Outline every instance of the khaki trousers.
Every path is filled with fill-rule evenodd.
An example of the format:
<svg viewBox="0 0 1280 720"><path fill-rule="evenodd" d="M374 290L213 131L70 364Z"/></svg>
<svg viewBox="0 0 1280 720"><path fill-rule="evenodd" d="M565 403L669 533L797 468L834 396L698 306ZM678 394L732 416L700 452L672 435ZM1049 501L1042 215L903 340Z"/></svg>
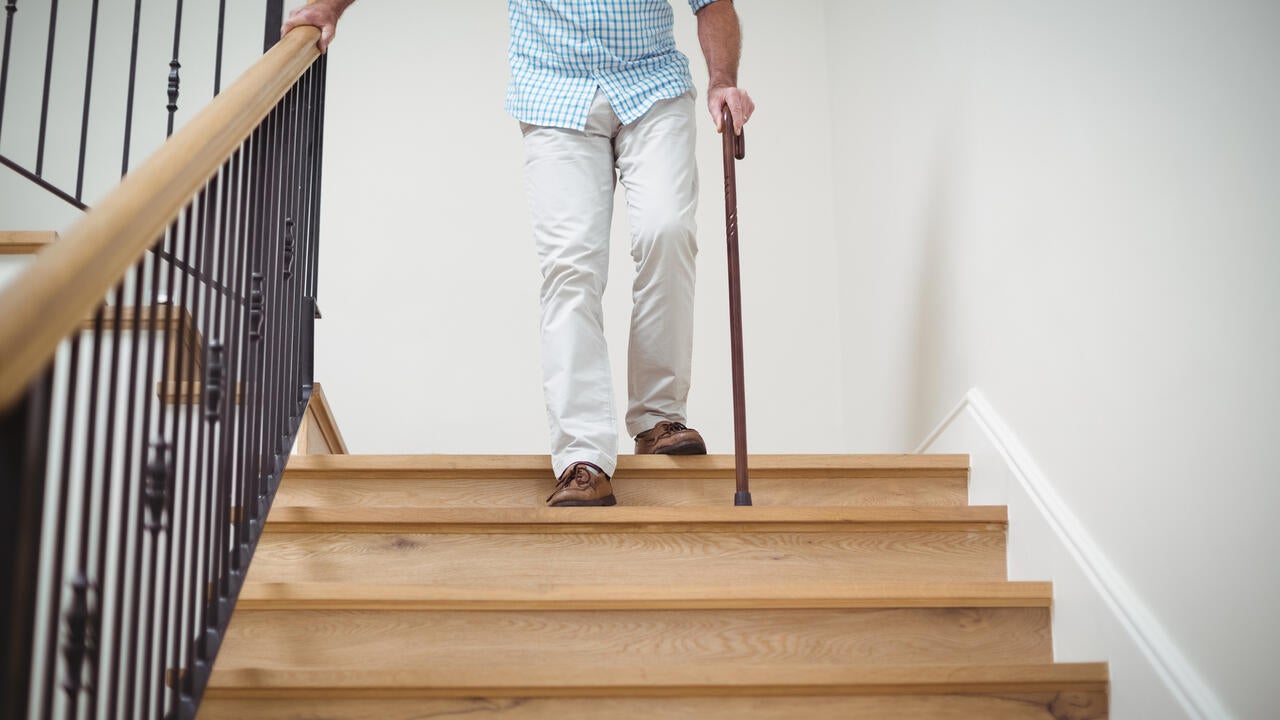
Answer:
<svg viewBox="0 0 1280 720"><path fill-rule="evenodd" d="M584 131L523 125L527 185L532 212L533 233L542 276L541 301L542 365L554 471L558 477L573 462L590 461L612 476L616 468L618 430L601 306L609 263L609 244L615 184L624 187L631 229L631 254L636 268L628 354L628 407L625 418L628 435L637 435L663 420L685 422L691 365L696 244L695 214L698 194L693 93L657 104L631 125L621 125L604 93L597 91Z"/></svg>

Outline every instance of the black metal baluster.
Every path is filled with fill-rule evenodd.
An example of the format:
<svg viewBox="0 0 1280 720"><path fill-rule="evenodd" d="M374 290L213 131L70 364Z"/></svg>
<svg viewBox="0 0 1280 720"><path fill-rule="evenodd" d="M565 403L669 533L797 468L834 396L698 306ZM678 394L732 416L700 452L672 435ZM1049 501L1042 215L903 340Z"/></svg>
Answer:
<svg viewBox="0 0 1280 720"><path fill-rule="evenodd" d="M212 521L208 537L209 549L205 574L209 595L201 607L201 621L197 628L200 642L198 657L202 664L212 659L218 651L217 629L221 627L223 603L230 600L223 581L227 574L226 549L230 495L224 482L226 422L228 415L226 408L236 402L235 385L227 370L226 340L230 323L224 307L233 300L219 294L213 297L209 311L214 332L211 336L209 368L207 379L212 391L205 395L204 417L209 435L208 478L211 501ZM225 286L232 287L231 254L234 238L231 228L232 199L237 191L238 149L223 167L224 179L219 199L217 236L220 250L216 276Z"/></svg>
<svg viewBox="0 0 1280 720"><path fill-rule="evenodd" d="M257 267L259 235L258 220L263 169L263 129L260 125L250 137L248 145L249 154L246 160L246 186L243 214L244 238L241 261L241 284L240 295L245 303L242 317L243 327L240 349L236 356L239 364L244 370L238 376L242 378L241 402L237 408L237 490L240 510L235 525L235 545L237 552L236 563L247 563L249 542L253 532L251 521L255 516L254 497L256 484L251 473L253 459L252 438L254 420L253 409L259 380L254 370L255 357L257 352L262 299L257 290L259 286Z"/></svg>
<svg viewBox="0 0 1280 720"><path fill-rule="evenodd" d="M161 346L160 368L162 373L167 374L168 342L167 332L171 299L164 307L163 323L158 300L161 261L156 257L152 262L152 278L150 290L154 301L145 308L154 326L148 342L146 370L143 379L144 413L142 427L146 437L153 438L141 449L144 453L140 463L144 476L139 514L147 532L148 570L143 572L143 558L139 556L136 564L135 591L138 601L135 628L142 657L139 664L135 664L132 650L129 665L130 673L141 673L143 684L132 686L137 691L141 717L151 717L151 693L146 681L152 680L153 632L155 628L155 601L159 586L158 577L159 534L171 519L167 513L169 479L173 472L171 445L164 437L165 404L157 401L157 395L152 386L155 381L155 361L157 338ZM167 230L164 242L172 254L177 242L178 226L176 221ZM168 262L169 269L165 291L171 297L173 290L173 262ZM143 594L140 585L144 573L148 579L147 592ZM132 699L127 708L127 717L134 717ZM157 422L152 423L153 405ZM143 542L137 548L142 551Z"/></svg>
<svg viewBox="0 0 1280 720"><path fill-rule="evenodd" d="M274 300L273 266L275 241L274 228L277 210L277 196L279 176L278 136L280 105L267 117L267 141L264 149L266 174L263 190L263 204L261 216L262 230L261 242L258 248L259 274L258 282L261 289L260 329L257 350L258 367L254 371L260 379L255 417L254 439L257 486L255 490L255 519L265 522L265 500L269 492L270 474L268 458L271 452L269 448L270 427L274 424L271 401L273 386L271 373L273 357L271 350L273 333L277 330L272 319L275 311Z"/></svg>
<svg viewBox="0 0 1280 720"><path fill-rule="evenodd" d="M318 131L316 124L320 91L320 69L314 65L307 72L308 83L306 87L306 136L304 148L306 160L306 171L300 190L306 201L306 228L303 240L305 256L301 289L312 315L307 319L314 341L314 321L317 313L314 295L315 280L314 275L316 250L315 239L317 231L318 199L315 192L315 184L320 171L317 161L317 145ZM313 386L314 376L310 373L307 377L307 384ZM314 358L314 346L303 349L312 353L312 366Z"/></svg>
<svg viewBox="0 0 1280 720"><path fill-rule="evenodd" d="M175 115L177 108L180 81L179 72L181 65L179 61L179 55L183 10L183 0L177 0L176 4L172 58L169 64L170 70L167 89L168 93L168 116L166 137L171 136L173 132Z"/></svg>
<svg viewBox="0 0 1280 720"><path fill-rule="evenodd" d="M231 401L225 404L222 432L224 437L223 462L228 503L228 522L224 528L226 536L220 545L226 552L226 576L222 585L222 594L230 600L232 596L231 579L241 572L239 523L244 511L240 477L237 472L241 447L239 441L243 418L241 410L245 402L245 379L242 362L244 342L242 326L247 310L247 301L244 290L247 249L246 225L249 209L251 151L253 139L250 135L233 158L235 189L233 194L232 233L228 242L232 254L230 286L234 289L228 307L226 358L228 362L227 379Z"/></svg>
<svg viewBox="0 0 1280 720"><path fill-rule="evenodd" d="M57 19L58 0L50 0L50 17L43 86L40 122L39 126L36 164L34 172L35 176L42 176L50 94L55 35Z"/></svg>
<svg viewBox="0 0 1280 720"><path fill-rule="evenodd" d="M213 294L211 281L206 287L205 337L207 344L203 397L198 412L202 448L201 457L206 526L203 530L195 565L201 591L195 611L193 641L189 647L187 663L192 669L193 680L184 690L184 708L189 704L194 709L196 695L206 682L211 648L216 652L217 642L213 637L219 626L217 608L221 596L218 571L221 552L216 541L222 534L219 525L223 510L223 499L219 491L220 425L224 405L225 363L223 340L225 332L221 316L222 293ZM211 279L225 282L227 195L233 182L229 160L219 171L219 192L209 226L210 248L207 254Z"/></svg>
<svg viewBox="0 0 1280 720"><path fill-rule="evenodd" d="M253 374L256 379L251 435L253 464L251 470L254 483L252 502L255 534L258 529L257 523L265 519L263 503L266 493L265 480L264 437L268 419L267 394L270 390L267 360L267 353L270 305L266 280L269 275L270 224L273 211L272 195L275 182L274 174L276 158L274 152L277 109L270 113L264 123L264 145L261 160L262 176L257 235L255 239L255 271L251 278L251 302L257 309L251 328L255 344L253 350Z"/></svg>
<svg viewBox="0 0 1280 720"><path fill-rule="evenodd" d="M78 716L79 699L83 688L82 679L86 658L95 642L92 638L92 619L91 598L92 588L88 578L83 573L76 573L68 583L70 590L70 603L63 617L67 628L66 639L62 647L62 653L66 663L67 680L63 683L63 689L67 695L65 717L73 718Z"/></svg>
<svg viewBox="0 0 1280 720"><path fill-rule="evenodd" d="M269 51L280 38L280 29L283 24L283 0L265 0L265 8L264 35L263 52Z"/></svg>
<svg viewBox="0 0 1280 720"><path fill-rule="evenodd" d="M257 413L257 399L261 391L261 335L264 322L263 313L265 302L262 291L261 253L265 196L265 180L268 172L266 147L268 140L266 130L270 114L253 135L253 154L250 169L251 191L248 219L244 293L247 301L245 320L245 340L243 352L243 364L245 368L246 396L241 412L243 420L241 426L242 437L239 443L243 497L241 514L242 538L240 547L247 549L256 527L258 486L256 433L260 418Z"/></svg>
<svg viewBox="0 0 1280 720"><path fill-rule="evenodd" d="M144 470L143 449L149 434L144 425L141 435L134 435L139 428L135 422L139 413L138 403L144 402L138 391L142 355L140 350L142 339L146 334L141 331L140 322L135 322L131 335L129 358L129 378L126 400L125 438L122 446L123 458L120 517L121 537L117 560L121 575L111 639L106 646L116 648L109 684L110 689L107 718L117 718L121 697L132 698L134 686L130 680L126 686L121 685L122 670L126 667L126 646L133 648L133 643L124 643L126 619L131 620L130 629L136 637L138 599L136 591L130 596L128 579L141 577L139 562L130 563L131 547L139 554L143 540L142 529L142 482L134 483L134 459L136 453L140 475ZM142 312L148 263L154 264L155 253L162 241L158 239L154 246L133 269L132 306L137 314ZM126 618L126 607L132 603L133 615ZM127 667L133 668L131 659ZM124 716L132 717L131 711Z"/></svg>
<svg viewBox="0 0 1280 720"><path fill-rule="evenodd" d="M0 471L8 480L0 485L0 569L6 581L0 592L0 622L6 630L0 649L0 696L7 698L8 707L0 706L0 717L27 720L34 697L29 693L35 658L35 630L39 613L37 602L40 584L40 565L45 495L53 377L51 366L32 383L31 388L17 405L0 414Z"/></svg>
<svg viewBox="0 0 1280 720"><path fill-rule="evenodd" d="M141 4L142 0L135 0L132 25L132 32L128 86L125 109L125 122L122 155L121 176L127 175L129 167L132 130L137 72L137 62L139 39Z"/></svg>
<svg viewBox="0 0 1280 720"><path fill-rule="evenodd" d="M218 412L221 402L224 367L222 354L221 329L217 326L218 318L215 303L220 303L221 295L212 293L213 285L223 279L222 272L220 243L224 241L222 219L225 212L227 162L211 180L214 197L206 217L204 263L205 267L204 310L201 331L206 343L204 374L204 391L198 405L193 408L193 423L198 424L197 441L199 448L196 487L200 488L202 511L198 513L201 525L195 550L192 575L197 579L196 604L192 606L192 633L187 655L191 681L183 686L184 704L192 703L199 687L205 683L207 665L204 661L209 644L206 631L209 621L209 609L216 597L216 576L212 574L216 549L213 538L218 536L216 523L221 514L218 502L214 461Z"/></svg>
<svg viewBox="0 0 1280 720"><path fill-rule="evenodd" d="M300 160L300 168L294 191L298 199L296 216L298 221L297 236L297 243L299 247L299 258L297 262L298 287L301 297L309 297L310 287L309 271L311 258L309 245L312 217L311 179L314 171L312 150L314 109L313 104L313 91L315 80L313 69L309 68L304 74L299 83L300 91L300 117L297 153Z"/></svg>
<svg viewBox="0 0 1280 720"><path fill-rule="evenodd" d="M284 256L283 252L289 168L287 146L291 95L287 94L282 102L276 128L276 154L274 162L280 169L273 189L274 211L271 216L272 227L268 284L270 311L268 316L270 331L268 338L269 362L268 366L271 410L265 436L267 453L264 460L270 474L264 498L264 522L266 515L266 507L279 482L278 470L282 431L288 411L286 396L287 372L284 367L283 347L287 341L288 298L285 293L283 277Z"/></svg>
<svg viewBox="0 0 1280 720"><path fill-rule="evenodd" d="M307 336L313 324L304 316L308 301L306 272L309 262L309 254L305 237L309 230L309 200L307 194L309 167L309 93L311 82L309 70L297 86L298 95L297 130L295 137L295 155L297 159L297 170L293 189L296 224L296 254L293 283L297 310L294 321L298 324L299 341L297 346L298 360L295 364L295 379L298 397L298 409L295 415L297 421L291 425L291 429L298 427L305 414L305 407L310 395L311 387L310 379L305 371L307 348Z"/></svg>
<svg viewBox="0 0 1280 720"><path fill-rule="evenodd" d="M280 280L282 292L285 296L283 324L285 329L281 359L284 382L281 394L285 404L279 427L281 454L287 457L295 418L299 418L298 406L304 400L298 377L298 363L288 361L299 356L299 344L298 331L300 307L294 279L294 265L297 253L295 233L298 206L297 179L299 172L299 154L296 147L300 117L300 88L296 83L288 94L284 147L286 173L284 187L284 209Z"/></svg>
<svg viewBox="0 0 1280 720"><path fill-rule="evenodd" d="M281 103L277 126L275 163L280 169L273 189L275 210L272 214L272 239L268 280L270 303L269 365L270 389L269 399L272 405L267 435L268 451L266 459L270 480L267 490L267 498L271 496L278 482L277 468L282 429L286 421L288 406L284 399L287 394L287 376L282 349L288 330L288 303L283 268L285 259L284 251L290 167L287 141L291 118L291 94L286 94Z"/></svg>
<svg viewBox="0 0 1280 720"><path fill-rule="evenodd" d="M219 596L227 605L220 605L216 620L221 628L228 618L224 616L232 598L232 580L237 577L242 567L239 560L238 518L232 515L236 508L243 508L234 471L236 466L235 445L238 434L239 407L244 403L241 395L242 381L239 371L241 302L243 297L243 275L242 271L243 223L245 208L246 176L244 159L249 145L246 141L231 158L230 204L228 218L228 233L224 247L227 254L224 264L229 274L228 286L234 289L226 304L226 314L222 322L226 340L225 356L227 360L226 378L227 390L221 411L219 480L224 497L223 516L219 525ZM217 651L211 649L206 656L212 659Z"/></svg>
<svg viewBox="0 0 1280 720"><path fill-rule="evenodd" d="M246 487L247 407L249 400L251 378L243 369L247 367L249 304L248 290L249 258L251 254L251 223L255 188L253 178L256 161L256 139L259 133L255 131L242 146L240 168L241 183L237 195L237 227L234 296L236 303L232 308L232 329L229 335L228 356L230 360L229 381L234 389L236 400L231 406L229 436L228 464L232 487L232 504L237 509L230 528L230 566L233 573L243 572L246 560L243 550L247 543L245 532L248 514ZM225 587L230 596L229 582Z"/></svg>
<svg viewBox="0 0 1280 720"><path fill-rule="evenodd" d="M165 322L166 352L173 352L165 364L164 398L161 402L162 416L168 414L168 434L173 452L173 472L168 475L167 509L170 520L165 542L165 560L160 569L161 574L159 607L162 613L157 645L157 665L153 678L160 678L153 689L156 711L163 714L166 710L164 695L166 685L163 680L167 674L170 631L177 633L170 618L181 618L181 609L174 609L175 585L181 586L181 578L174 577L182 557L176 547L185 547L185 535L189 528L188 518L179 508L189 499L190 490L185 483L178 483L179 475L186 479L189 460L189 445L183 442L181 433L186 413L182 409L184 355L191 281L187 273L177 273L177 263L170 262L171 277L177 277L166 310L176 315L178 328L176 340L173 321ZM187 264L192 256L192 216L203 203L203 191L182 211L181 219L182 253L178 255L175 244L174 255Z"/></svg>
<svg viewBox="0 0 1280 720"><path fill-rule="evenodd" d="M176 710L181 707L181 692L194 688L193 665L182 667L182 661L188 656L183 647L190 647L195 638L187 630L196 626L198 616L197 605L203 594L203 580L199 572L200 541L205 520L203 478L203 434L198 431L202 394L197 392L196 352L194 345L181 368L186 379L185 398L177 400L185 410L180 415L184 429L182 444L184 451L184 532L179 536L178 563L175 568L192 568L187 579L179 570L176 580L179 593L175 601L177 624L172 642L173 664L183 675L172 684L172 707ZM201 326L200 318L207 317L202 308L201 284L208 288L208 281L201 282L209 264L206 255L210 209L216 194L216 177L209 181L198 196L199 211L194 222L194 253L189 264L200 269L200 274L192 274L188 279L183 304L190 308L191 328L186 332L195 334ZM206 322L200 338L209 338Z"/></svg>
<svg viewBox="0 0 1280 720"><path fill-rule="evenodd" d="M74 443L75 413L79 370L80 336L78 332L70 338L65 397L63 405L66 422L63 432L59 472L61 476L59 487L58 510L54 518L56 529L54 535L53 561L50 579L50 592L48 628L44 647L46 651L43 698L42 708L46 714L53 714L55 692L60 643L59 636L62 627L61 614L63 610L62 589L66 575L64 561L67 530L67 518L71 479L71 454Z"/></svg>
<svg viewBox="0 0 1280 720"><path fill-rule="evenodd" d="M5 21L4 44L3 56L0 60L0 131L3 127L5 101L7 94L7 83L11 52L13 28L17 4L17 0L7 0L5 7L6 17Z"/></svg>
<svg viewBox="0 0 1280 720"><path fill-rule="evenodd" d="M215 96L220 93L223 59L223 52L225 21L226 0L219 0L217 32L216 39L215 62L215 69L213 91Z"/></svg>
<svg viewBox="0 0 1280 720"><path fill-rule="evenodd" d="M93 0L91 7L90 34L87 58L86 77L83 105L75 196L76 200L82 200L83 192L87 138L90 110L98 18L99 0Z"/></svg>
<svg viewBox="0 0 1280 720"><path fill-rule="evenodd" d="M317 60L315 66L318 77L318 83L316 108L315 173L313 196L313 220L314 234L312 238L312 251L311 284L307 292L318 304L318 264L320 251L319 236L321 203L323 194L322 184L326 103L327 69L327 55L322 55Z"/></svg>
<svg viewBox="0 0 1280 720"><path fill-rule="evenodd" d="M156 595L163 591L164 581L158 573L159 559L161 548L159 534L167 529L166 536L172 536L171 484L176 469L173 446L159 434L148 446L148 456L145 472L143 497L147 518L146 530L149 534L149 565L147 590L144 599L146 611L139 620L142 630L141 636L142 664L137 669L141 674L141 685L137 688L141 695L142 717L153 716L151 685L156 684L163 686L163 671L154 671L152 662L160 632L157 628ZM162 708L157 706L153 713L162 713ZM145 389L150 394L151 387Z"/></svg>
<svg viewBox="0 0 1280 720"><path fill-rule="evenodd" d="M67 680L64 687L68 695L68 717L76 717L81 691L94 689L92 681L86 682L84 676L93 674L98 646L99 609L98 582L89 564L90 537L94 535L95 517L99 517L94 500L106 483L98 474L95 461L98 424L98 404L101 378L102 336L105 305L99 305L93 319L88 402L82 479L78 551L75 558L71 605L67 612L68 638L62 650L67 666Z"/></svg>
<svg viewBox="0 0 1280 720"><path fill-rule="evenodd" d="M304 357L308 352L308 333L313 331L314 302L310 295L311 280L310 273L312 250L310 241L312 230L313 209L311 193L312 179L315 172L313 151L314 131L314 90L316 79L314 68L309 68L299 84L300 92L300 119L296 150L300 164L294 191L297 197L298 218L297 239L298 250L296 291L302 304L302 315L299 319L302 331L300 350ZM306 404L312 388L312 377L304 370L308 362L304 359L299 385L300 396L303 400L300 410L300 419L305 416ZM308 306L312 312L312 318L305 317Z"/></svg>
<svg viewBox="0 0 1280 720"><path fill-rule="evenodd" d="M119 404L118 385L120 368L122 317L121 300L125 295L127 281L121 281L112 294L114 311L112 320L110 365L106 404L108 409L104 437L104 503L100 511L103 531L100 540L95 564L99 581L99 613L103 619L99 627L101 641L99 645L100 658L97 669L97 691L91 695L88 717L93 718L98 716L99 699L104 696L113 697L116 693L115 685L102 680L108 678L107 665L110 659L107 654L111 647L106 633L107 599L113 596L107 587L110 578L112 590L119 591L124 568L119 565L114 573L107 574L107 548L113 535L110 522L113 496L120 497L120 507L127 507L127 497L112 489L123 485L114 471L114 455L117 442L116 425ZM119 546L123 547L124 539L123 525L118 525L115 534ZM120 597L113 598L113 605L119 606Z"/></svg>
<svg viewBox="0 0 1280 720"><path fill-rule="evenodd" d="M299 399L295 384L297 363L291 361L295 356L298 311L292 280L292 264L294 259L293 234L296 195L293 188L296 172L295 147L297 112L297 85L287 95L286 123L283 130L284 178L282 190L280 266L277 276L282 297L280 322L283 332L278 348L278 358L281 381L278 397L281 404L281 413L276 427L277 449L275 460L278 481L288 454L291 425Z"/></svg>
<svg viewBox="0 0 1280 720"><path fill-rule="evenodd" d="M277 319L279 307L278 286L276 282L278 235L277 230L280 207L279 194L282 171L280 159L280 131L283 120L279 105L269 123L270 141L267 148L269 179L265 188L267 201L264 210L265 230L261 249L264 304L262 316L262 331L259 351L261 367L258 371L262 377L259 399L260 406L257 412L260 418L257 430L259 481L257 514L263 524L266 520L267 501L274 483L273 470L274 466L277 382L275 345L280 329Z"/></svg>
<svg viewBox="0 0 1280 720"><path fill-rule="evenodd" d="M160 497L151 501L160 503L160 515L168 519L162 527L166 533L162 545L153 532L152 580L155 587L147 598L161 622L153 629L156 638L146 651L155 653L154 665L150 660L143 666L151 685L147 689L147 708L155 707L145 715L165 715L164 694L167 660L171 589L171 569L174 564L174 540L183 529L182 518L178 512L178 477L183 472L181 439L175 427L180 410L172 404L181 391L180 357L184 347L185 307L182 302L183 274L177 271L190 252L179 252L179 247L190 242L190 221L193 205L189 204L180 214L174 226L169 245L167 294L163 310L163 324L157 329L162 342L161 378L157 384L158 408L157 435L163 438L166 461ZM163 549L163 561L159 560Z"/></svg>

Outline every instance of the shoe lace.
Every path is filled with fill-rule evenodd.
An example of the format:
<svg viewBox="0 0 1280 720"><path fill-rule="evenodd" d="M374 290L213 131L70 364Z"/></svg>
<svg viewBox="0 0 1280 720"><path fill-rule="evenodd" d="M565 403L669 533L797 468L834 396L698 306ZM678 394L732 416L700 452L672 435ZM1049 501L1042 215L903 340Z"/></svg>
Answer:
<svg viewBox="0 0 1280 720"><path fill-rule="evenodd" d="M585 486L589 484L590 476L590 469L584 464L576 464L572 469L559 479L552 493L547 499L549 500L561 491L578 482L580 478L583 480L582 485Z"/></svg>
<svg viewBox="0 0 1280 720"><path fill-rule="evenodd" d="M667 437L677 432L681 432L687 430L687 426L679 422L670 421L666 423L664 427L659 434L659 437Z"/></svg>

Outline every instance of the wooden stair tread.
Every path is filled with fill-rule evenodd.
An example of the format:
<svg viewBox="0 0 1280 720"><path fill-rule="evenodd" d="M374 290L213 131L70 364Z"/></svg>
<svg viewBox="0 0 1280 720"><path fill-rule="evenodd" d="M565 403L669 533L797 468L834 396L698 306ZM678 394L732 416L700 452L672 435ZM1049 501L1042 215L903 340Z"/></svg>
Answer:
<svg viewBox="0 0 1280 720"><path fill-rule="evenodd" d="M835 580L869 582L993 582L1007 580L1006 532L886 529L882 531L792 532L770 527L758 532L692 532L673 525L667 532L589 532L501 531L412 533L376 532L267 532L262 536L248 574L249 581L390 583L422 585L532 587L560 584L665 586L696 581L731 585L744 582L817 583Z"/></svg>
<svg viewBox="0 0 1280 720"><path fill-rule="evenodd" d="M253 668L336 671L395 670L439 665L466 666L483 674L492 663L589 667L602 671L645 664L714 665L936 665L970 663L1045 663L1053 661L1049 608L795 608L599 610L403 610L238 610L227 632L227 647L217 662L222 670Z"/></svg>
<svg viewBox="0 0 1280 720"><path fill-rule="evenodd" d="M0 231L0 255L34 254L58 240L58 233L54 231Z"/></svg>
<svg viewBox="0 0 1280 720"><path fill-rule="evenodd" d="M792 720L812 718L873 718L879 720L1104 720L1107 716L1107 691L1088 692L1052 691L1041 692L958 694L781 696L770 698L743 696L576 698L488 698L476 697L442 698L401 697L383 698L320 697L300 692L289 697L215 698L206 700L200 707L200 720L419 720L436 717L457 717L469 720L602 720Z"/></svg>
<svg viewBox="0 0 1280 720"><path fill-rule="evenodd" d="M300 479L336 476L353 480L368 478L495 478L552 477L551 463L548 455L430 455L356 455L299 457L292 460L285 472L285 479ZM969 466L968 455L871 455L762 454L748 456L748 468L753 477L849 477L905 475L923 477L967 477ZM619 455L616 476L632 476L696 478L732 478L734 474L734 456L714 454L701 456Z"/></svg>
<svg viewBox="0 0 1280 720"><path fill-rule="evenodd" d="M672 696L728 694L761 696L850 694L867 695L1067 691L1104 692L1109 679L1106 663L1064 663L992 665L893 666L879 665L748 665L728 663L691 665L657 664L612 669L606 674L585 668L489 664L483 672L441 664L434 667L362 670L312 670L215 667L207 691L209 697L234 697L243 693L265 697L300 690L341 696L360 695L391 698L400 693L417 697L545 697Z"/></svg>
<svg viewBox="0 0 1280 720"><path fill-rule="evenodd" d="M879 608L902 607L953 608L994 607L1052 607L1052 582L921 583L838 583L733 585L688 583L659 586L594 585L550 585L539 587L468 587L400 584L247 582L241 592L236 608L254 610L289 609L340 609L507 610L536 609L571 610L602 609L632 610L651 609L809 608Z"/></svg>
<svg viewBox="0 0 1280 720"><path fill-rule="evenodd" d="M188 347L201 347L199 331L190 312L185 307L160 304L139 307L106 305L102 307L103 323L103 332L111 331L118 316L122 330L160 330L167 329L171 332L189 334ZM82 320L81 329L88 331L94 330L95 316L91 314Z"/></svg>
<svg viewBox="0 0 1280 720"><path fill-rule="evenodd" d="M1107 717L1108 673L1106 664L1052 664L1052 584L1006 581L1007 508L967 506L969 459L966 455L755 455L749 463L765 501L747 509L730 505L733 456L621 456L616 474L617 508L545 508L540 503L554 484L548 455L319 456L290 459L202 707L210 718L297 720L317 714L343 720L404 720L429 715L571 719L665 717L734 720L800 717L1064 719L1079 710L1092 719Z"/></svg>
<svg viewBox="0 0 1280 720"><path fill-rule="evenodd" d="M109 338L118 321L122 332L151 332L166 331L168 335L168 366L165 372L165 380L158 384L158 393L163 385L173 386L175 381L187 377L189 368L196 378L202 375L205 358L203 338L189 310L181 306L157 304L138 307L106 305L101 307L102 315L101 326L104 339ZM97 318L92 314L81 321L80 330L87 332L93 332ZM182 366L178 367L179 347L183 356Z"/></svg>
<svg viewBox="0 0 1280 720"><path fill-rule="evenodd" d="M520 478L368 478L353 480L337 477L296 478L286 475L273 504L278 507L339 505L344 506L451 507L541 507L555 482L549 472ZM865 477L823 478L763 477L756 475L750 480L756 507L887 506L964 506L968 502L968 479L963 477ZM674 476L638 477L631 475L614 482L614 491L621 506L717 506L727 504L735 483L731 476L715 478L691 478Z"/></svg>
<svg viewBox="0 0 1280 720"><path fill-rule="evenodd" d="M1007 526L1007 508L998 506L934 507L718 507L686 506L676 507L494 508L310 507L280 507L271 509L265 532L489 532L738 532L747 530L787 532L869 531L898 530L1003 532Z"/></svg>

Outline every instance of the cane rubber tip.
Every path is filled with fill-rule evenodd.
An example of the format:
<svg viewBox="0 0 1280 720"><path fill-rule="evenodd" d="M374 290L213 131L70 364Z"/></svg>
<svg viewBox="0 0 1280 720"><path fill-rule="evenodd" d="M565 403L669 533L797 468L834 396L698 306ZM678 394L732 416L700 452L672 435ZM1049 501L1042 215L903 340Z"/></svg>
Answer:
<svg viewBox="0 0 1280 720"><path fill-rule="evenodd" d="M734 498L734 506L752 506L752 500L749 492L736 492Z"/></svg>

